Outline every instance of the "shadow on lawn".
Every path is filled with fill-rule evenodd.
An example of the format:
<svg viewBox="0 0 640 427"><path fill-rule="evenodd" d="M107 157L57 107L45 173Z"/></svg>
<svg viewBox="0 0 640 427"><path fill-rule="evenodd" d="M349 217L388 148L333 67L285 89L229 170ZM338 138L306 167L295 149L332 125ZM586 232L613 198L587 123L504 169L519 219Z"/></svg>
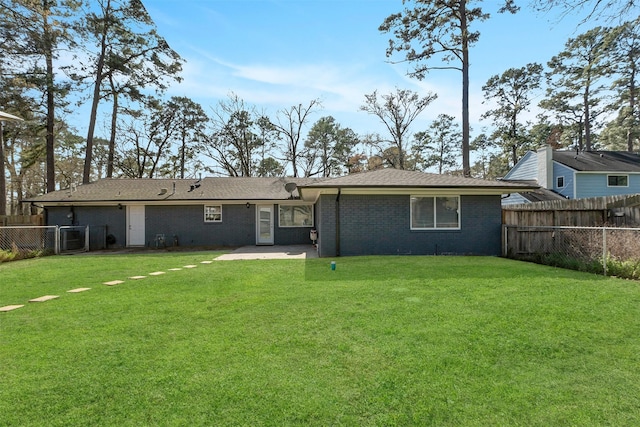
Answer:
<svg viewBox="0 0 640 427"><path fill-rule="evenodd" d="M605 277L586 273L578 274L574 271L531 263L495 257L451 256L401 256L375 257L348 257L311 259L305 261L305 280L312 281L334 281L367 280L383 281L396 279L411 280L449 280L454 278L465 279L512 279L521 276L525 281L528 277L545 278L552 280L564 277L570 277L575 280L605 280ZM331 262L335 262L335 270L332 270Z"/></svg>

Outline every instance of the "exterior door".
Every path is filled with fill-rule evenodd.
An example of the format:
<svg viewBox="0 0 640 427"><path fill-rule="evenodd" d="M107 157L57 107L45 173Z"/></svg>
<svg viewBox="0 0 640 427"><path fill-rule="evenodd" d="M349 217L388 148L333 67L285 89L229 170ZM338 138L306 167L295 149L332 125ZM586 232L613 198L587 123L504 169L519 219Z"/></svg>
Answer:
<svg viewBox="0 0 640 427"><path fill-rule="evenodd" d="M145 246L145 205L135 205L129 206L128 204L127 209L127 246Z"/></svg>
<svg viewBox="0 0 640 427"><path fill-rule="evenodd" d="M256 207L257 213L257 219L256 223L257 227L256 232L256 245L274 245L274 221L273 217L274 205L259 205Z"/></svg>

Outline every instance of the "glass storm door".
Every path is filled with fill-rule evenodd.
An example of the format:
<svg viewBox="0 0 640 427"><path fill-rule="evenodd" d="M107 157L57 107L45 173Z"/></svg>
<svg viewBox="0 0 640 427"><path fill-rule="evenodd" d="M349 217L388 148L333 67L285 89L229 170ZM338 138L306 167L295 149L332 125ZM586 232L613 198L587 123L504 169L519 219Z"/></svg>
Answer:
<svg viewBox="0 0 640 427"><path fill-rule="evenodd" d="M257 245L274 245L274 232L273 205L257 205L257 229L256 231L257 237L256 241Z"/></svg>

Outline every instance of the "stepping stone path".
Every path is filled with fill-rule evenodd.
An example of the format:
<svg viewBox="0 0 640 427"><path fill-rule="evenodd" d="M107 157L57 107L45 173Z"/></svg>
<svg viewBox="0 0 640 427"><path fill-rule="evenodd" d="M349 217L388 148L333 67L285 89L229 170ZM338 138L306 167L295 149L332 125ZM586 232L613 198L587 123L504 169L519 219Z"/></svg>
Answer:
<svg viewBox="0 0 640 427"><path fill-rule="evenodd" d="M47 295L40 297L29 300L29 302L43 302L59 298L59 296L53 295ZM0 312L6 312L18 309L24 307L24 305L8 305L6 306L0 307ZM103 284L109 286L113 286L118 285L125 282L122 280L112 280L114 281L103 282ZM92 288L75 288L77 289L68 290L67 293L78 293L90 290ZM184 268L189 269L198 267L195 265L187 265L182 268L171 268L167 270L172 271L179 271ZM150 273L149 272L149 276L158 276L166 273L163 271L158 271ZM135 276L129 277L129 279L136 280L143 279L148 276ZM201 264L209 264L213 263L213 261L200 261Z"/></svg>
<svg viewBox="0 0 640 427"><path fill-rule="evenodd" d="M25 306L23 305L7 305L9 306L0 307L0 312L6 312L14 310Z"/></svg>
<svg viewBox="0 0 640 427"><path fill-rule="evenodd" d="M43 302L58 298L60 296L52 295L47 295L40 297L29 300L29 302Z"/></svg>

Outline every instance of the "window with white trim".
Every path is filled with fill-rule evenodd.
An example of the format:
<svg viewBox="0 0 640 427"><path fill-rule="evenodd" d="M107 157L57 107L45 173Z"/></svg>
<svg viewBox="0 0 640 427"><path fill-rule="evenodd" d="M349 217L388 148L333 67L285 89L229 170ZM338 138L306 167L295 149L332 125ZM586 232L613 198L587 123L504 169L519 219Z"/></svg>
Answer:
<svg viewBox="0 0 640 427"><path fill-rule="evenodd" d="M628 175L609 175L607 176L608 186L611 187L628 187Z"/></svg>
<svg viewBox="0 0 640 427"><path fill-rule="evenodd" d="M283 228L286 227L312 227L314 223L313 209L313 205L279 205L279 227Z"/></svg>
<svg viewBox="0 0 640 427"><path fill-rule="evenodd" d="M426 197L411 196L411 230L418 230L445 229L460 229L460 196L448 196Z"/></svg>
<svg viewBox="0 0 640 427"><path fill-rule="evenodd" d="M557 180L556 185L557 188L563 188L565 184L564 183L564 176L559 176L555 179Z"/></svg>
<svg viewBox="0 0 640 427"><path fill-rule="evenodd" d="M204 222L222 222L222 205L204 205Z"/></svg>

